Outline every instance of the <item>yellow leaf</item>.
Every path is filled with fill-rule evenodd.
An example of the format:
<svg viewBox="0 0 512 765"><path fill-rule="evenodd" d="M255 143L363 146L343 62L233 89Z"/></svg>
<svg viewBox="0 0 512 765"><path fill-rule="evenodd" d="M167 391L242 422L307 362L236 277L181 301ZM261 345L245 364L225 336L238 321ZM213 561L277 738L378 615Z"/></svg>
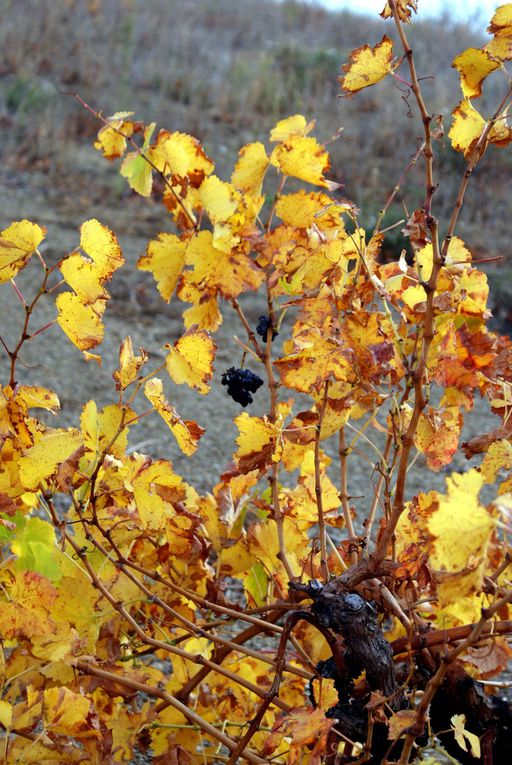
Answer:
<svg viewBox="0 0 512 765"><path fill-rule="evenodd" d="M14 222L0 233L0 283L5 283L15 276L19 271L25 267L33 253L45 237L46 229L25 219L21 221Z"/></svg>
<svg viewBox="0 0 512 765"><path fill-rule="evenodd" d="M149 197L152 190L152 176L153 168L146 158L150 141L156 124L151 122L144 130L144 142L140 152L133 152L127 155L122 164L120 170L120 174L127 179L129 184L132 189L142 196Z"/></svg>
<svg viewBox="0 0 512 765"><path fill-rule="evenodd" d="M271 422L266 418L253 417L244 412L235 418L235 423L240 431L236 440L238 448L234 456L237 467L241 473L247 473L255 469L264 470L274 462L278 462L282 453L282 444L280 436L281 430L277 424Z"/></svg>
<svg viewBox="0 0 512 765"><path fill-rule="evenodd" d="M141 256L137 264L139 270L151 272L157 283L157 288L163 299L169 302L174 291L185 262L185 253L188 243L180 240L175 234L159 233L155 239L149 242L145 255Z"/></svg>
<svg viewBox="0 0 512 765"><path fill-rule="evenodd" d="M91 701L84 696L76 693L65 687L54 687L44 690L44 724L46 729L53 734L68 736L79 736L83 733L87 736L100 737L99 732L90 728L87 717L91 709Z"/></svg>
<svg viewBox="0 0 512 765"><path fill-rule="evenodd" d="M451 140L454 149L463 153L465 158L468 158L473 148L485 129L486 121L472 105L468 99L465 99L458 104L452 113L453 117L453 122L448 135Z"/></svg>
<svg viewBox="0 0 512 765"><path fill-rule="evenodd" d="M272 130L270 134L270 142L282 142L287 141L290 137L295 135L302 136L307 136L311 131L315 125L315 121L307 122L304 116L300 114L296 114L280 121L276 125Z"/></svg>
<svg viewBox="0 0 512 765"><path fill-rule="evenodd" d="M492 57L502 61L508 60L512 58L512 27L508 36L497 36L483 47Z"/></svg>
<svg viewBox="0 0 512 765"><path fill-rule="evenodd" d="M12 706L9 702L4 700L0 700L0 724L7 730L11 727L13 711Z"/></svg>
<svg viewBox="0 0 512 765"><path fill-rule="evenodd" d="M484 47L491 55L501 60L508 60L512 58L512 3L508 3L497 8L489 26L487 31L494 35L494 39Z"/></svg>
<svg viewBox="0 0 512 765"><path fill-rule="evenodd" d="M339 703L339 697L332 678L314 678L311 682L311 686L317 707L319 708L325 713L334 706Z"/></svg>
<svg viewBox="0 0 512 765"><path fill-rule="evenodd" d="M86 651L94 651L101 624L101 618L96 608L96 604L101 597L91 583L87 575L74 565L71 572L60 580L58 588L58 595L53 608L52 614L58 626L60 639L64 644L70 639L67 634L70 630L70 626L76 628L80 641L87 641Z"/></svg>
<svg viewBox="0 0 512 765"><path fill-rule="evenodd" d="M485 78L493 71L499 68L500 64L492 60L488 53L483 49L469 48L454 59L452 65L460 74L461 87L464 97L469 99L480 97L482 93L482 84Z"/></svg>
<svg viewBox="0 0 512 765"><path fill-rule="evenodd" d="M133 352L133 344L130 336L127 336L121 344L119 354L119 370L115 370L112 378L116 381L116 390L125 390L130 384L136 380L140 369L148 360L148 356L144 349L140 347L141 356L135 356Z"/></svg>
<svg viewBox="0 0 512 765"><path fill-rule="evenodd" d="M409 287L402 293L402 298L406 306L412 311L417 311L420 306L425 303L427 295L424 288L419 285Z"/></svg>
<svg viewBox="0 0 512 765"><path fill-rule="evenodd" d="M338 185L325 179L324 174L330 167L329 155L324 146L318 143L315 138L297 135L291 135L288 139L276 146L271 156L271 163L285 175L294 177L316 185L334 189Z"/></svg>
<svg viewBox="0 0 512 765"><path fill-rule="evenodd" d="M253 196L260 195L264 176L269 165L269 160L264 146L260 141L246 145L239 151L239 158L232 174L231 183L237 189Z"/></svg>
<svg viewBox="0 0 512 765"><path fill-rule="evenodd" d="M41 386L31 386L19 385L16 391L16 399L23 401L28 408L41 408L51 412L55 415L60 408L60 403L56 393Z"/></svg>
<svg viewBox="0 0 512 765"><path fill-rule="evenodd" d="M280 196L277 201L275 210L276 214L288 225L300 229L309 229L314 226L323 231L329 231L336 230L339 236L344 236L344 225L341 215L346 210L346 206L334 203L328 195L319 191L307 193L304 189L296 193Z"/></svg>
<svg viewBox="0 0 512 765"><path fill-rule="evenodd" d="M202 299L198 298L197 303L183 311L183 319L185 328L190 329L193 327L198 329L215 332L219 327L223 320L218 305L218 298L215 296L208 296ZM190 293L190 285L184 285L184 289L179 291L179 297L183 300L189 300L184 296ZM194 290L195 295L199 294L199 290Z"/></svg>
<svg viewBox="0 0 512 765"><path fill-rule="evenodd" d="M134 416L135 412L128 408L122 409L114 404L105 406L99 413L95 401L91 400L83 408L80 421L84 444L86 451L96 456L100 454L107 448L108 453L120 458L125 455L127 446L129 428L122 425Z"/></svg>
<svg viewBox="0 0 512 765"><path fill-rule="evenodd" d="M168 517L172 517L175 513L171 503L185 500L186 490L182 479L174 473L171 463L163 460L157 460L138 472L132 482L135 501L142 528L150 528L156 530L164 528Z"/></svg>
<svg viewBox="0 0 512 765"><path fill-rule="evenodd" d="M212 231L201 231L189 241L186 253L186 260L188 265L192 266L192 270L184 271L183 280L185 288L193 288L189 294L192 301L197 305L201 304L209 296L214 296L219 293L229 300L237 296L242 292L255 290L261 285L265 277L264 273L244 251L223 252L214 246ZM184 293L180 287L180 299ZM188 294L184 299L189 300Z"/></svg>
<svg viewBox="0 0 512 765"><path fill-rule="evenodd" d="M46 480L56 472L58 465L66 461L83 445L81 433L76 429L47 431L35 445L25 451L19 462L20 477L26 489L38 489L42 481Z"/></svg>
<svg viewBox="0 0 512 765"><path fill-rule="evenodd" d="M392 71L393 43L389 37L383 36L382 41L373 47L366 45L352 51L348 63L342 66L346 76L338 78L342 88L347 94L355 93L380 81Z"/></svg>
<svg viewBox="0 0 512 765"><path fill-rule="evenodd" d="M431 515L428 522L428 531L434 537L429 563L438 581L439 609L447 615L452 615L464 623L473 621L476 609L480 607L472 602L472 596L481 589L489 541L495 525L494 519L478 501L478 494L484 482L483 476L474 469L464 474L452 474L447 480L447 495L439 495L439 506Z"/></svg>
<svg viewBox="0 0 512 765"><path fill-rule="evenodd" d="M175 181L187 178L193 187L197 188L202 182L204 178L212 172L214 167L213 163L206 155L199 141L194 137L184 133L161 130L158 135L157 141L150 151L150 157L158 169L167 176L171 176Z"/></svg>
<svg viewBox="0 0 512 765"><path fill-rule="evenodd" d="M458 744L465 752L469 752L472 756L474 758L478 760L481 758L481 750L479 737L475 734L465 729L466 719L464 714L456 714L451 717L450 722L452 723L454 736Z"/></svg>
<svg viewBox="0 0 512 765"><path fill-rule="evenodd" d="M177 412L168 402L163 393L163 385L161 380L157 378L153 378L145 383L144 389L145 395L168 426L176 439L182 451L188 456L194 454L197 449L199 440L204 433L204 429L199 426L195 421L183 421Z"/></svg>
<svg viewBox="0 0 512 765"><path fill-rule="evenodd" d="M55 625L50 615L59 591L47 579L34 571L17 571L9 590L9 601L2 604L2 628L3 636L8 639L18 638L21 634L29 639L35 635L47 635L55 632Z"/></svg>
<svg viewBox="0 0 512 765"><path fill-rule="evenodd" d="M271 572L282 588L287 586L288 579L286 571L279 558L279 543L276 526L267 522L251 525L248 537L248 545L253 558L250 562L250 567L257 560L261 561L268 572ZM301 569L300 561L311 555L304 541L304 537L293 519L284 518L284 537L287 557L294 575L298 575Z"/></svg>
<svg viewBox="0 0 512 765"><path fill-rule="evenodd" d="M167 370L172 380L177 384L186 383L190 388L195 388L203 395L208 393L210 389L208 382L212 378L213 364L216 348L214 341L206 331L190 331L177 340L174 346L166 345L169 350L166 360Z"/></svg>
<svg viewBox="0 0 512 765"><path fill-rule="evenodd" d="M108 228L102 224L96 219L90 219L82 224L80 228L81 235L80 242L81 249L89 256L94 263L96 267L98 275L101 280L106 280L110 279L114 271L123 265L124 259L116 235Z"/></svg>
<svg viewBox="0 0 512 765"><path fill-rule="evenodd" d="M512 470L512 444L507 440L501 440L495 442L490 445L484 458L481 467L481 472L485 479L486 483L493 483L500 470Z"/></svg>
<svg viewBox="0 0 512 765"><path fill-rule="evenodd" d="M213 224L226 221L236 212L239 202L239 195L233 185L222 181L215 175L205 179L201 185L199 192L201 201Z"/></svg>
<svg viewBox="0 0 512 765"><path fill-rule="evenodd" d="M94 218L82 223L81 230L80 246L89 258L85 258L79 253L73 253L62 263L60 270L65 280L84 304L93 304L99 299L107 299L108 295L103 286L104 282L110 280L114 271L123 266L124 260L117 238L113 232Z"/></svg>
<svg viewBox="0 0 512 765"><path fill-rule="evenodd" d="M90 305L85 305L75 293L65 292L58 295L56 299L56 305L59 311L57 321L61 328L75 346L84 351L95 347L103 340L104 332L104 327L101 321L106 305L105 300L101 299Z"/></svg>
<svg viewBox="0 0 512 765"><path fill-rule="evenodd" d="M110 160L121 157L126 149L127 143L126 138L132 136L134 127L132 120L125 119L132 116L134 112L119 112L107 118L108 125L104 125L98 133L98 137L93 147L102 151L104 157Z"/></svg>
<svg viewBox="0 0 512 765"><path fill-rule="evenodd" d="M329 379L335 379L344 382L354 379L354 372L351 352L340 343L337 338L323 332L315 327L305 330L295 337L295 351L275 361L281 380L290 388L307 393L325 383Z"/></svg>

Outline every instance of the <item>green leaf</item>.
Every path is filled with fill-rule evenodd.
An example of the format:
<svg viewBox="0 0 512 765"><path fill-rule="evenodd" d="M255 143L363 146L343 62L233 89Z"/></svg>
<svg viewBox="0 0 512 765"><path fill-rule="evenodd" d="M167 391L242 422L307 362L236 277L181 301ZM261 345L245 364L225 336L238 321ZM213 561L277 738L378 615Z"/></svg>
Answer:
<svg viewBox="0 0 512 765"><path fill-rule="evenodd" d="M258 562L253 565L244 580L245 588L251 595L257 607L264 605L266 601L267 590L268 586L268 576L264 567L261 562Z"/></svg>
<svg viewBox="0 0 512 765"><path fill-rule="evenodd" d="M11 549L17 557L17 569L24 571L34 571L53 581L60 579L61 575L61 570L54 557L55 545L55 536L53 528L46 522L38 518L30 518L24 523L19 523L15 536L11 543Z"/></svg>

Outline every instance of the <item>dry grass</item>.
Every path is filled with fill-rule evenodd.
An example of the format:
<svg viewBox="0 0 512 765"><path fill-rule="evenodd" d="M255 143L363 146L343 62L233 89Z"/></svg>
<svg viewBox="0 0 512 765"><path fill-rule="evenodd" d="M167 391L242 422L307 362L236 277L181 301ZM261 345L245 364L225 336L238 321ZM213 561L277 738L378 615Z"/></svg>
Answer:
<svg viewBox="0 0 512 765"><path fill-rule="evenodd" d="M0 55L0 123L3 128L3 164L15 168L38 169L48 174L49 194L69 196L70 182L95 185L106 199L121 194L120 182L95 158L89 142L98 128L93 119L62 91L75 92L106 114L132 108L140 118L197 135L216 161L219 174L228 175L239 146L249 140L264 138L277 119L298 112L317 117L317 136L326 141L342 127L341 137L332 144L332 177L346 185L344 193L360 205L363 223L369 226L413 151L422 126L407 116L410 101L393 81L386 81L351 101L339 99L337 76L351 49L366 42L374 43L393 29L378 18L366 20L346 12L332 13L291 0L278 4L262 0L18 0L1 0ZM493 149L478 168L459 230L477 252L507 255L509 212L505 185L512 165L509 152ZM447 23L419 22L410 33L419 71L430 78L424 85L430 108L443 116L448 130L450 111L459 99L458 77L450 65L454 56L467 46L482 42L465 26ZM463 164L444 138L437 170L440 186L435 198L442 224L454 200L457 172ZM421 175L413 173L387 220L391 223L403 216L402 203L411 211L422 196ZM398 230L387 243L394 254L405 244ZM489 110L498 98L496 87L484 96Z"/></svg>

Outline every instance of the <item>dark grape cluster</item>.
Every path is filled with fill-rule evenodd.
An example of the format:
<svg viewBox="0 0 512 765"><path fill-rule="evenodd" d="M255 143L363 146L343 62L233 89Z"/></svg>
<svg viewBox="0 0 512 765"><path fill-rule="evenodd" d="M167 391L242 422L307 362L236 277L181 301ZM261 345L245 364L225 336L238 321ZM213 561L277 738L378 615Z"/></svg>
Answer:
<svg viewBox="0 0 512 765"><path fill-rule="evenodd" d="M260 316L258 324L256 328L256 331L266 342L267 338L268 329L271 328L272 330L272 341L277 337L278 333L273 327L270 318L267 316Z"/></svg>
<svg viewBox="0 0 512 765"><path fill-rule="evenodd" d="M227 385L227 394L244 407L253 402L253 398L251 394L256 392L263 384L263 380L251 371L247 369L238 369L231 367L222 374L221 381L223 385Z"/></svg>

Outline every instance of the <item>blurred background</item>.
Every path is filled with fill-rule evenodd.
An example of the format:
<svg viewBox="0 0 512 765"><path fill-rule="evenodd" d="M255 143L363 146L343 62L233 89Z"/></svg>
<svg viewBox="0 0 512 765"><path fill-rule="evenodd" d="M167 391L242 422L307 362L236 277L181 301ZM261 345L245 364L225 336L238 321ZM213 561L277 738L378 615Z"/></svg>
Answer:
<svg viewBox="0 0 512 765"><path fill-rule="evenodd" d="M303 2L296 0L1 0L0 53L0 109L2 168L7 184L14 173L44 174L46 192L52 202L81 215L76 208L97 201L114 209L126 193L124 182L90 148L99 124L68 94L76 93L105 116L120 110L135 110L137 118L174 130L196 134L216 163L218 173L227 178L242 143L267 137L270 127L279 119L298 112L317 120L316 136L323 141L339 136L330 146L332 161L331 177L345 185L343 193L359 205L363 225L369 226L413 153L422 127L413 117L415 107L408 91L391 78L349 100L339 98L338 76L352 49L364 43L376 44L385 32L393 38L393 23L381 20L377 13L384 0ZM451 111L460 99L457 71L451 68L452 58L468 46L480 46L497 2L420 2L419 14L409 33L429 109L442 115L448 133ZM512 161L512 152L493 148L487 154L473 179L459 231L477 255L507 255L510 202L506 193ZM437 177L441 184L434 200L443 228L464 163L445 137L439 148ZM421 198L421 169L413 172L388 216L387 225L404 216L403 203L411 211ZM506 85L505 77L490 77L477 108L489 114ZM390 255L399 252L403 244L399 226L389 238Z"/></svg>
<svg viewBox="0 0 512 765"><path fill-rule="evenodd" d="M354 200L360 210L360 223L369 228L416 150L422 131L411 92L390 77L352 99L341 98L338 77L353 48L378 43L384 34L395 37L393 24L377 15L385 0L362 2L271 0L0 0L0 184L2 188L0 228L26 217L49 228L43 254L51 264L77 245L79 225L94 216L117 233L128 264L108 287L114 298L107 312L103 370L87 365L55 326L27 346L22 358L26 379L60 391L64 421L75 424L83 401L95 397L100 405L113 399L112 373L121 341L129 330L135 346L145 345L157 362L162 359L162 347L182 334L181 303L175 300L168 306L159 299L150 276L136 270L136 261L159 231L172 230L168 214L160 202L131 194L115 163L108 164L91 145L101 124L73 98L74 92L105 116L132 109L137 118L167 129L189 132L201 139L221 178L228 179L241 146L253 140L268 141L268 132L278 120L298 112L317 120L314 135L329 144L332 166L328 177L343 184L340 194ZM445 136L437 145L435 211L444 232L464 168L463 157L452 150L447 136L451 111L460 100L459 78L450 62L466 47L483 45L496 2L419 2L419 14L408 30L428 109L444 118ZM512 292L510 172L512 168L512 151L490 147L473 176L457 231L477 258L503 257L485 266L491 281L491 301L499 328L510 329ZM222 370L240 362L240 349L232 340L236 328L227 306L221 331L212 397L214 415L196 462L180 460L185 476L200 475L205 486L211 472L226 466L221 452L231 451L229 428L215 416L224 411L228 420L240 411L226 395L219 381ZM412 170L385 219L384 226L396 224L423 201L423 179L420 167ZM152 420L141 422L138 449L170 449L168 433ZM499 73L489 77L477 106L483 115L491 115L508 83ZM197 396L175 386L171 397L184 417L197 417ZM13 290L1 302L15 338L23 312ZM384 257L396 259L407 243L398 224L386 236ZM41 282L38 267L17 279L29 297ZM38 305L39 327L52 320L56 312L51 299ZM245 307L251 322L267 309L255 297ZM260 401L256 413L265 411L266 401ZM478 422L476 433L486 428Z"/></svg>

